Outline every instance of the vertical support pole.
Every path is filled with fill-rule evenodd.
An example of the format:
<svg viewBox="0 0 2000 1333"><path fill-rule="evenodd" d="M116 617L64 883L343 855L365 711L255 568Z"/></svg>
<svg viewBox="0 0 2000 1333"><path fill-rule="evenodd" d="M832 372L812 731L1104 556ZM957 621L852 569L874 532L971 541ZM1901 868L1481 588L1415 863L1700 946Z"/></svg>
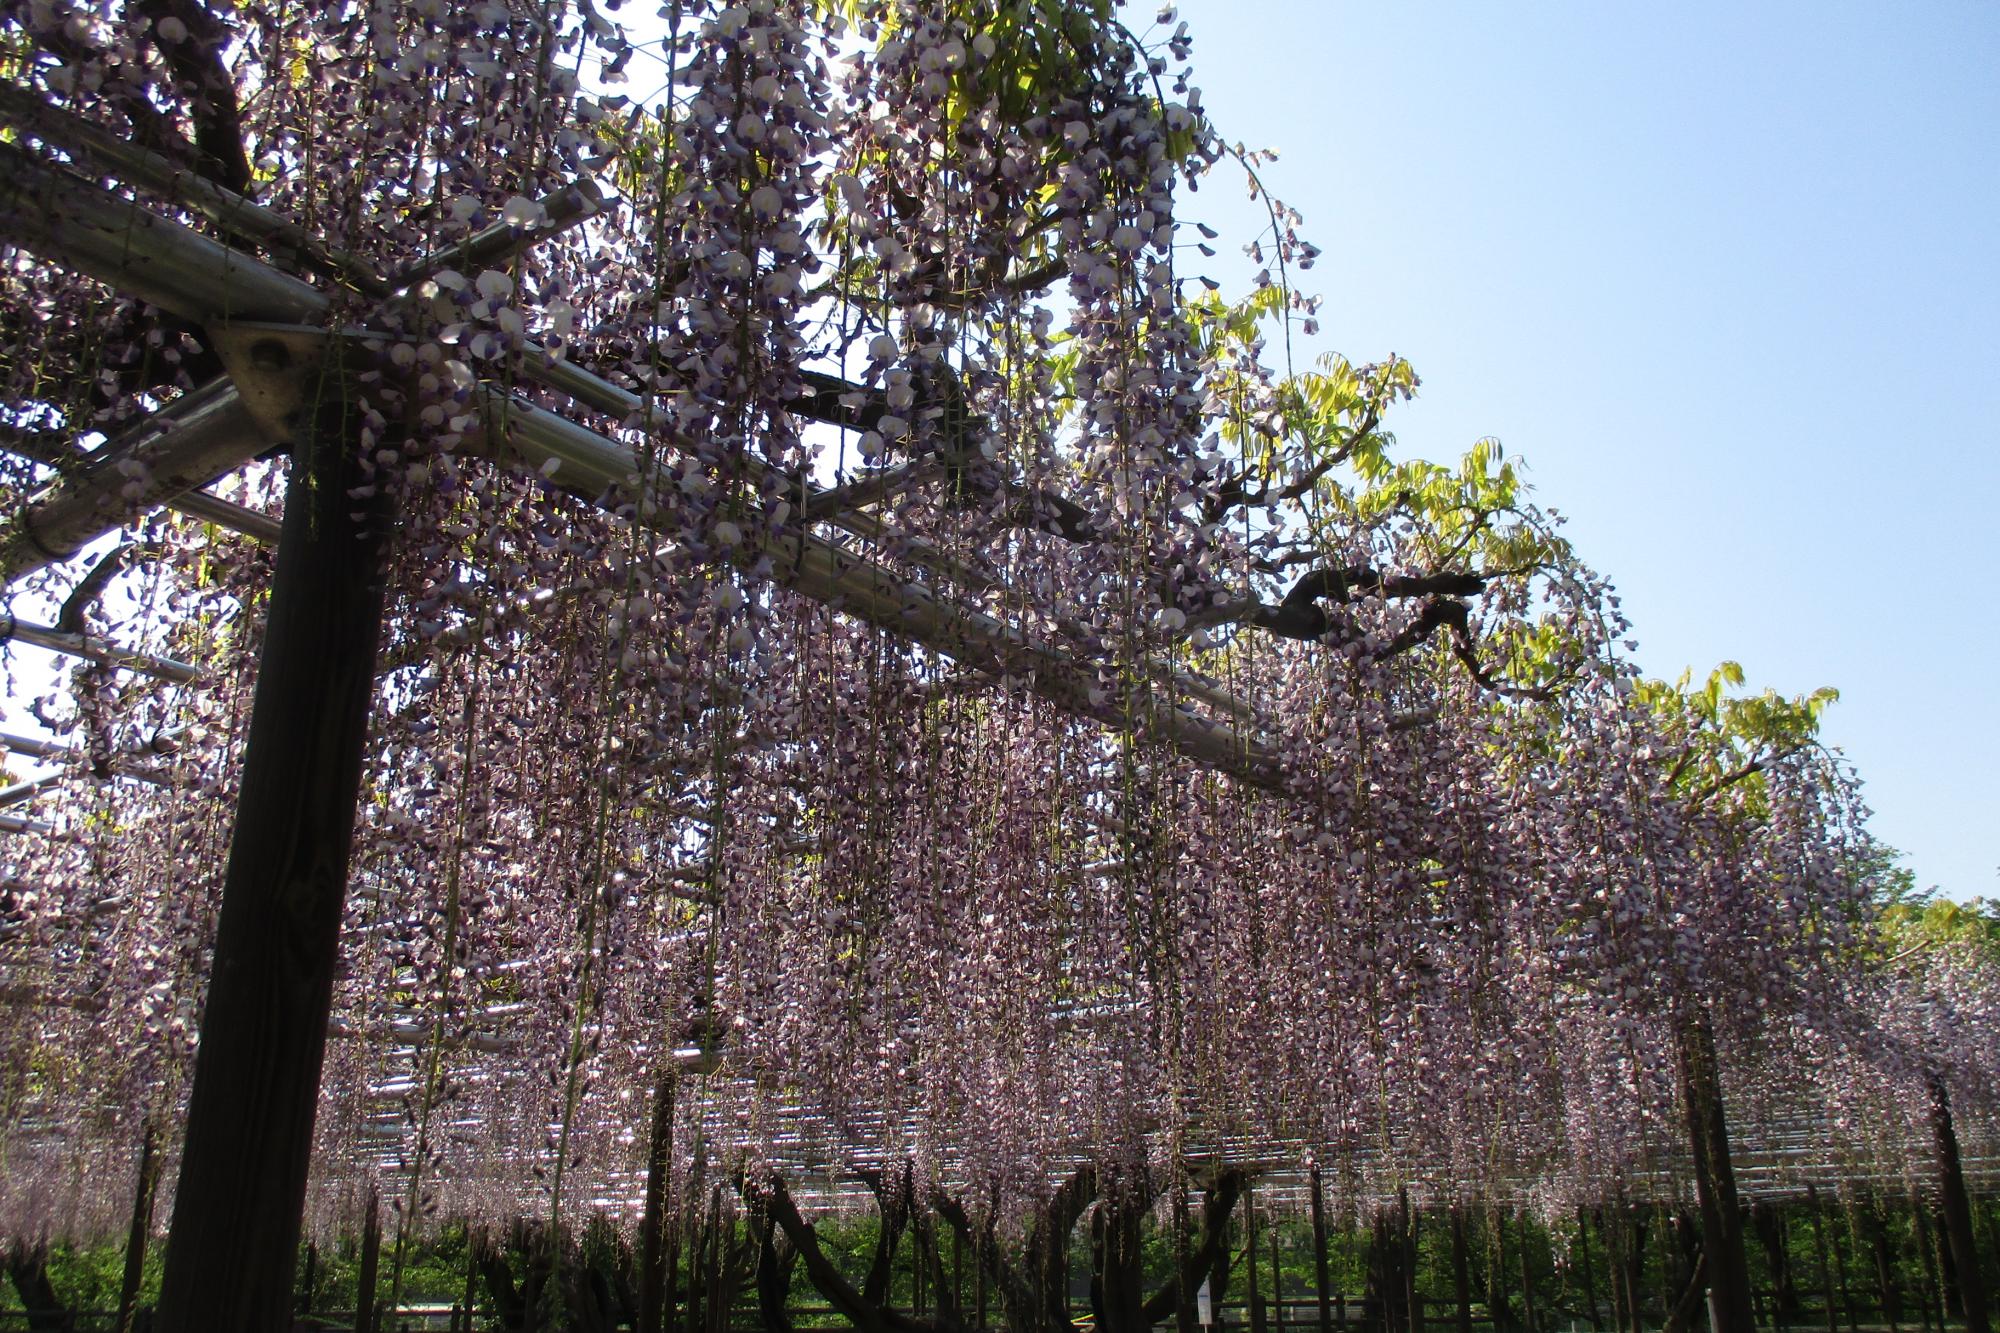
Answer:
<svg viewBox="0 0 2000 1333"><path fill-rule="evenodd" d="M1458 1333L1472 1333L1472 1314L1468 1248L1463 1204L1453 1203L1451 1210L1451 1260Z"/></svg>
<svg viewBox="0 0 2000 1333"><path fill-rule="evenodd" d="M1332 1333L1332 1320L1330 1306L1330 1268L1324 1210L1324 1192L1321 1172L1316 1160L1309 1165L1310 1208L1314 1253L1318 1317L1318 1333Z"/></svg>
<svg viewBox="0 0 2000 1333"><path fill-rule="evenodd" d="M1957 1295L1968 1333L1991 1333L1981 1261L1974 1234L1970 1200L1962 1170L1960 1154L1947 1091L1942 1081L1934 1079L1931 1085L1931 1127L1938 1168L1941 1221L1957 1282Z"/></svg>
<svg viewBox="0 0 2000 1333"><path fill-rule="evenodd" d="M1586 1304L1591 1327L1595 1333L1601 1329L1592 1263L1590 1253L1588 1215L1586 1210L1579 1208L1577 1215L1579 1258L1584 1283Z"/></svg>
<svg viewBox="0 0 2000 1333"><path fill-rule="evenodd" d="M666 1201L671 1178L673 1125L675 1102L675 1073L670 1064L656 1082L649 1137L647 1173L640 1233L640 1283L637 1333L664 1333L667 1275L665 1259Z"/></svg>
<svg viewBox="0 0 2000 1333"><path fill-rule="evenodd" d="M355 1304L355 1333L378 1333L377 1286L381 1238L378 1193L371 1187L366 1205Z"/></svg>
<svg viewBox="0 0 2000 1333"><path fill-rule="evenodd" d="M1709 1310L1712 1333L1754 1333L1754 1319L1740 1208L1735 1183L1712 1024L1698 1001L1689 1000L1676 1020L1676 1045L1686 1124L1691 1146L1709 1284Z"/></svg>
<svg viewBox="0 0 2000 1333"><path fill-rule="evenodd" d="M383 609L382 556L391 522L388 494L362 467L343 412L331 408L302 443L295 445L193 1078L156 1327L159 1333L263 1333L286 1324L290 1304ZM274 340L252 351L270 361L288 361L290 352Z"/></svg>
<svg viewBox="0 0 2000 1333"><path fill-rule="evenodd" d="M117 1333L131 1333L136 1315L153 1212L159 1169L157 1148L159 1135L157 1122L149 1116L142 1127L137 1184L125 1256L115 1328Z"/></svg>

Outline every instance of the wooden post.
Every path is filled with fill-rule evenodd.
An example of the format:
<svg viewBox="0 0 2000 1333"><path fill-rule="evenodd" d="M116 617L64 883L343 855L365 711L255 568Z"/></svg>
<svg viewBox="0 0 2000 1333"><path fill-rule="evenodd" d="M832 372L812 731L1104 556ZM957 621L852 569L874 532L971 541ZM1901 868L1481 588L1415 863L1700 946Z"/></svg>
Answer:
<svg viewBox="0 0 2000 1333"><path fill-rule="evenodd" d="M637 1333L665 1333L667 1270L665 1258L666 1204L671 1179L673 1122L675 1106L675 1073L670 1064L657 1080L650 1126L647 1171L640 1235L640 1283Z"/></svg>
<svg viewBox="0 0 2000 1333"><path fill-rule="evenodd" d="M1324 1211L1324 1197L1322 1175L1315 1160L1309 1168L1310 1208L1314 1251L1319 1333L1332 1333L1332 1320L1330 1308L1330 1269Z"/></svg>
<svg viewBox="0 0 2000 1333"><path fill-rule="evenodd" d="M1968 1333L1991 1333L1981 1261L1974 1234L1970 1201L1962 1170L1960 1154L1946 1088L1940 1079L1931 1084L1931 1127L1938 1168L1940 1208L1943 1231L1957 1281L1957 1295Z"/></svg>
<svg viewBox="0 0 2000 1333"><path fill-rule="evenodd" d="M1588 1216L1586 1210L1579 1208L1577 1213L1579 1260L1584 1282L1586 1305L1591 1326L1594 1331L1601 1330L1602 1326L1598 1313L1598 1306L1590 1254Z"/></svg>
<svg viewBox="0 0 2000 1333"><path fill-rule="evenodd" d="M295 444L192 1084L156 1328L159 1333L264 1333L286 1325L299 1238L383 607L382 556L391 519L388 484L362 467L342 405L336 404ZM276 371L292 357L283 343L255 343L251 354Z"/></svg>
<svg viewBox="0 0 2000 1333"><path fill-rule="evenodd" d="M372 1186L369 1192L363 1226L362 1245L355 1301L355 1333L378 1333L377 1284L381 1238L378 1194Z"/></svg>
<svg viewBox="0 0 2000 1333"><path fill-rule="evenodd" d="M1458 1333L1472 1333L1472 1308L1469 1269L1469 1258L1463 1206L1455 1202L1451 1209L1451 1259Z"/></svg>
<svg viewBox="0 0 2000 1333"><path fill-rule="evenodd" d="M159 1171L157 1149L158 1131L156 1122L149 1116L142 1126L137 1185L129 1230L115 1326L116 1333L130 1333L136 1316Z"/></svg>
<svg viewBox="0 0 2000 1333"><path fill-rule="evenodd" d="M1697 1200L1702 1218L1703 1249L1709 1288L1708 1304L1712 1333L1754 1333L1754 1316L1740 1210L1735 1184L1712 1025L1698 1001L1689 1001L1676 1021L1676 1047L1685 1116L1693 1160Z"/></svg>

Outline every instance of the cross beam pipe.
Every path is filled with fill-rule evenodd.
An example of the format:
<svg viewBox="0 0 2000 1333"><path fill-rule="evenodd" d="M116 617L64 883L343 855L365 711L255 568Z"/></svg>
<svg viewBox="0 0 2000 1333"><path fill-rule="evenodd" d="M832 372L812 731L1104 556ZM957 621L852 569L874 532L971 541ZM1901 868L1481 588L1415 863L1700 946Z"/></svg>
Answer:
<svg viewBox="0 0 2000 1333"><path fill-rule="evenodd" d="M91 276L116 284L187 318L210 324L232 318L310 325L323 319L331 302L310 286L115 196L43 166L18 148L0 144L0 170L19 163L21 170L0 186L0 231ZM1105 697L1090 669L983 611L952 604L922 584L810 533L787 533L776 536L760 551L747 542L735 556L745 569L768 553L778 582L899 637L910 639L983 671L1018 681L1058 706L1116 726L1128 720L1124 701ZM592 500L636 486L641 464L632 450L548 410L491 390L488 412L512 452L537 469L553 464L552 480ZM1260 739L1208 719L1147 689L1132 712L1147 732L1184 754L1270 791L1284 786L1277 765ZM593 408L628 415L641 400L591 373L529 350L526 371ZM46 195L45 216L74 215L77 224L54 229L23 214L24 192L33 189Z"/></svg>
<svg viewBox="0 0 2000 1333"><path fill-rule="evenodd" d="M189 393L102 447L82 470L60 477L21 507L0 539L0 581L9 583L46 565L70 559L92 541L171 496L184 500L191 493L237 467L265 446L265 438L231 383L218 380ZM194 500L193 507L239 522L228 503L208 496L209 506Z"/></svg>

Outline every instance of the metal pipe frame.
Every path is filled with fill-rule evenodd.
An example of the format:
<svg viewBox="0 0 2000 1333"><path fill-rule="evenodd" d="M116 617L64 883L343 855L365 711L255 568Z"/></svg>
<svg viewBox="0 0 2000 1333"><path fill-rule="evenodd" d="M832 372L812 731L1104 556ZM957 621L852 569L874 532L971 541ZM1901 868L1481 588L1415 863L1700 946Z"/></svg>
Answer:
<svg viewBox="0 0 2000 1333"><path fill-rule="evenodd" d="M739 546L732 559L747 571L768 555L776 582L894 635L1024 687L1068 711L1115 726L1136 720L1146 733L1190 758L1275 793L1285 788L1267 739L1213 720L1149 687L1133 703L1103 697L1094 670L981 610L956 604L897 571L806 531ZM0 168L25 158L25 170L47 181L48 216L74 209L75 226L26 225L6 204L17 186L0 187L0 230L59 263L111 283L144 285L141 294L163 308L206 324L242 319L309 325L331 307L329 299L306 284L111 194L43 167L18 149L0 144ZM484 403L489 445L505 444L507 455L589 500L604 500L641 484L642 463L632 449L521 398L487 389ZM625 418L644 408L641 397L531 346L523 357L524 372L588 407ZM102 240L121 217L124 245L109 248ZM1248 705L1229 710L1241 719Z"/></svg>

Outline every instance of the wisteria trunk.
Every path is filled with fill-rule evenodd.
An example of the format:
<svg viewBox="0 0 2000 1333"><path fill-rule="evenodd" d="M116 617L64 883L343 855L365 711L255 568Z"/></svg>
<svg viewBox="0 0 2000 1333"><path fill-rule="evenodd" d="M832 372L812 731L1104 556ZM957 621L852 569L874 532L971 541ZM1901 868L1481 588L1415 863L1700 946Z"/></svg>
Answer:
<svg viewBox="0 0 2000 1333"><path fill-rule="evenodd" d="M1694 1167L1697 1200L1702 1216L1703 1249L1709 1286L1708 1303L1712 1333L1754 1333L1754 1316L1741 1217L1732 1164L1712 1026L1706 1014L1694 1006L1677 1021L1677 1046L1685 1112Z"/></svg>
<svg viewBox="0 0 2000 1333"><path fill-rule="evenodd" d="M1961 1165L1959 1149L1948 1094L1940 1081L1931 1086L1931 1127L1939 1174L1940 1208L1946 1241L1956 1274L1959 1300L1968 1333L1991 1333L1980 1257L1974 1234L1970 1201Z"/></svg>

